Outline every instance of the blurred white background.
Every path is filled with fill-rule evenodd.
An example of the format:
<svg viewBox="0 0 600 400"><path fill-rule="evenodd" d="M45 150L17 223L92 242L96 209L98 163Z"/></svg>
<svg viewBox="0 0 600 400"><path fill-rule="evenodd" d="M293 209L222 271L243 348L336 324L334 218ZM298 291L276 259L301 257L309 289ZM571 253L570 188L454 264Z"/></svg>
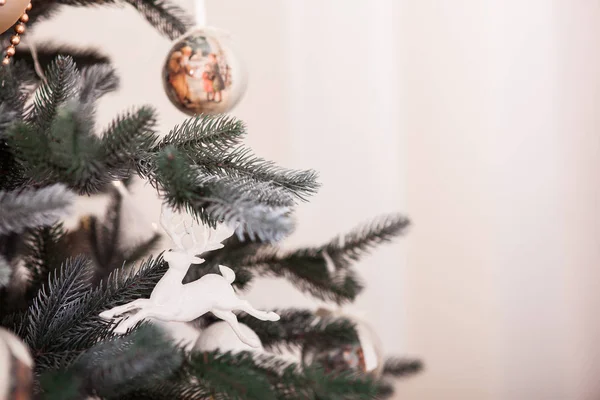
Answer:
<svg viewBox="0 0 600 400"><path fill-rule="evenodd" d="M350 310L360 313L380 335L386 353L417 355L427 364L423 374L399 383L397 398L414 400L595 399L600 398L600 319L598 315L600 271L599 223L600 151L600 2L589 0L318 0L292 1L262 0L207 0L208 24L231 31L249 71L248 93L233 113L248 123L248 143L260 155L292 168L315 168L321 173L322 191L298 210L299 229L288 244L317 244L382 212L403 211L415 221L409 237L379 250L358 265L368 288ZM122 78L122 91L103 100L99 115L103 123L130 106L151 103L159 109L164 133L185 117L171 106L163 91L159 73L170 44L130 9L99 8L86 10L69 9L48 22L40 23L28 40L53 38L57 42L100 47L112 56ZM284 282L267 281L258 285L248 297L260 306L315 305ZM137 187L135 207L145 214L140 227L157 219L159 204L150 188ZM181 4L191 10L191 0Z"/></svg>

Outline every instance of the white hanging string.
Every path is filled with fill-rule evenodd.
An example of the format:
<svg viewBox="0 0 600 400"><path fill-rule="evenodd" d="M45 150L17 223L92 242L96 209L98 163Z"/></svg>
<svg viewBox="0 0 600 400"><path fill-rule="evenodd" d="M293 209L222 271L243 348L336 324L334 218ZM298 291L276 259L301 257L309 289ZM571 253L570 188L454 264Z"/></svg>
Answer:
<svg viewBox="0 0 600 400"><path fill-rule="evenodd" d="M195 0L195 21L196 27L205 27L206 25L206 13L205 0Z"/></svg>
<svg viewBox="0 0 600 400"><path fill-rule="evenodd" d="M36 46L34 42L30 42L27 38L24 42L24 43L29 49L31 53L34 64L34 69L37 75L41 78L43 82L47 82L42 68L39 62L37 50Z"/></svg>

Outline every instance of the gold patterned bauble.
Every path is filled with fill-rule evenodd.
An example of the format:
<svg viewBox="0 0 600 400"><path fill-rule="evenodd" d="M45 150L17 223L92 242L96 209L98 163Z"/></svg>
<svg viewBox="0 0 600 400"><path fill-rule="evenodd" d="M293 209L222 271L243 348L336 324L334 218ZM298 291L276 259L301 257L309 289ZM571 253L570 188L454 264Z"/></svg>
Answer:
<svg viewBox="0 0 600 400"><path fill-rule="evenodd" d="M384 365L384 361L379 340L371 328L364 322L352 316L340 313L333 313L328 310L319 309L316 314L323 318L344 318L349 320L355 324L357 335L357 340L334 347L324 347L317 344L309 347L305 347L302 351L302 361L304 365L312 365L316 363L323 367L327 373L334 373L350 371L368 375L374 378L380 378L382 374Z"/></svg>
<svg viewBox="0 0 600 400"><path fill-rule="evenodd" d="M205 114L221 114L229 111L239 102L245 90L246 84L246 78L240 61L233 49L227 34L211 28L197 28L177 39L168 54L164 64L162 76L164 87L168 97L177 108L188 115Z"/></svg>
<svg viewBox="0 0 600 400"><path fill-rule="evenodd" d="M24 343L16 336L4 328L0 328L0 399L14 399L27 400L32 398L32 389L33 379L32 372L33 362L28 350Z"/></svg>
<svg viewBox="0 0 600 400"><path fill-rule="evenodd" d="M15 24L24 13L29 3L29 0L6 0L4 4L0 6L0 32L5 32Z"/></svg>

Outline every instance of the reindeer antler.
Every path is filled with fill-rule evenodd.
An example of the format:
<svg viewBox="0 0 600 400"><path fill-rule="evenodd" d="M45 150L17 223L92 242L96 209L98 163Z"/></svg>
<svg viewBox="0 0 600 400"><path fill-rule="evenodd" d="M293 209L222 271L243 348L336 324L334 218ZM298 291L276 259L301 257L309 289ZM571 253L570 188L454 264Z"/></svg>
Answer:
<svg viewBox="0 0 600 400"><path fill-rule="evenodd" d="M161 225L168 235L179 249L185 251L189 254L200 254L204 252L219 249L224 246L220 243L233 234L234 230L223 226L213 229L205 225L200 224L201 231L201 238L198 238L194 230L194 223L192 222L189 227L184 220L177 224L173 223L173 211L168 205L163 204L160 221ZM192 238L192 246L186 249L183 242L183 238L188 235ZM183 225L184 229L183 233L178 233L176 228Z"/></svg>
<svg viewBox="0 0 600 400"><path fill-rule="evenodd" d="M171 239L178 249L185 250L183 242L183 238L186 234L186 232L182 233L177 233L176 228L173 222L173 212L171 208L167 204L163 204L161 213L160 220L161 225L167 234Z"/></svg>

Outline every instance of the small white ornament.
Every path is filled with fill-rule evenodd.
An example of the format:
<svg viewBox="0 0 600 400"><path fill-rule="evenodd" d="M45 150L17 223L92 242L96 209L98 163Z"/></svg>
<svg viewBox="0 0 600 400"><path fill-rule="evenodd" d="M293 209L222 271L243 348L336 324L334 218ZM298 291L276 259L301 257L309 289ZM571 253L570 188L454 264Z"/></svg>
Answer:
<svg viewBox="0 0 600 400"><path fill-rule="evenodd" d="M251 347L240 340L236 334L226 322L216 322L203 330L194 347L195 351L213 351L218 350L223 353L228 352L237 353L243 351L248 351L261 352L264 350L259 338L253 330L244 324L240 323L239 328L245 337L260 344L255 348Z"/></svg>
<svg viewBox="0 0 600 400"><path fill-rule="evenodd" d="M195 255L222 248L221 242L233 234L233 230L212 229L203 225L203 239L199 242L193 230L189 232L184 220L176 225L173 221L173 215L170 208L163 206L160 223L177 248L164 254L164 258L168 263L169 269L154 288L149 299L138 299L124 305L115 307L100 314L102 318L110 320L134 310L138 310L134 315L124 317L115 330L116 333L124 333L142 320L152 318L164 321L189 322L209 312L228 323L241 341L254 348L261 346L256 337L247 337L241 329L233 310L239 310L261 320L276 321L281 318L275 313L257 310L248 301L238 298L231 284L235 279L235 273L229 267L219 265L221 274L208 274L197 280L186 284L182 283L190 264L200 264L205 261ZM186 235L191 235L193 247L185 248L183 240ZM182 224L184 228L184 233L178 233L177 229Z"/></svg>
<svg viewBox="0 0 600 400"><path fill-rule="evenodd" d="M25 344L15 335L4 328L0 328L0 399L30 399L32 394L33 374L32 376L33 361Z"/></svg>

